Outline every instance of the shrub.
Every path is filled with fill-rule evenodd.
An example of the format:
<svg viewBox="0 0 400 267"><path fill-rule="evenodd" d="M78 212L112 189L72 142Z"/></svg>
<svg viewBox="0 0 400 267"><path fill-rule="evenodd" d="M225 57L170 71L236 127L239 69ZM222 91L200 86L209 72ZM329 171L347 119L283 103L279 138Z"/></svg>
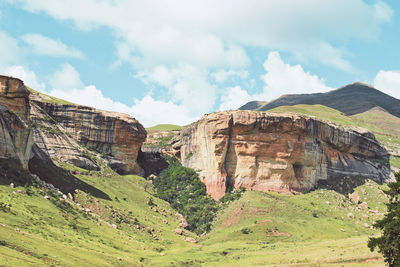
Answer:
<svg viewBox="0 0 400 267"><path fill-rule="evenodd" d="M374 226L375 228L383 230L382 236L375 238L370 238L368 243L368 247L373 251L378 246L379 252L383 254L385 262L391 267L399 266L400 262L400 172L395 174L396 182L390 183L388 185L390 189L384 192L389 196L390 203L386 204L388 209L383 219L376 222Z"/></svg>
<svg viewBox="0 0 400 267"><path fill-rule="evenodd" d="M241 229L242 234L248 234L252 231L247 227L245 227Z"/></svg>
<svg viewBox="0 0 400 267"><path fill-rule="evenodd" d="M215 216L218 209L217 202L207 195L205 185L200 180L197 173L192 169L183 167L177 159L173 158L168 158L169 167L160 173L153 183L157 191L157 196L169 202L171 206L185 217L189 225L187 229L196 233L201 234L210 230L211 228L211 223Z"/></svg>

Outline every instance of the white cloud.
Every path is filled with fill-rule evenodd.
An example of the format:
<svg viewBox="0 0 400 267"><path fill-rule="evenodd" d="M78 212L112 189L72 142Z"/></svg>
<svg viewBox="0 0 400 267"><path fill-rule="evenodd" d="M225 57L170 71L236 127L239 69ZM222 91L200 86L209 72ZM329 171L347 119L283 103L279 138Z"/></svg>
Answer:
<svg viewBox="0 0 400 267"><path fill-rule="evenodd" d="M4 74L7 75L18 78L24 81L25 85L26 85L38 91L44 92L46 87L45 83L41 82L39 82L37 77L35 73L27 68L20 65L15 65L5 69Z"/></svg>
<svg viewBox="0 0 400 267"><path fill-rule="evenodd" d="M216 88L208 80L208 70L196 68L190 65L185 65L174 68L168 68L164 66L160 66L144 71L139 72L135 77L140 79L146 83L156 83L167 88L168 88L169 95L173 102L180 103L193 115L199 115L212 109L216 99Z"/></svg>
<svg viewBox="0 0 400 267"><path fill-rule="evenodd" d="M398 99L400 99L400 71L386 71L382 70L377 73L377 74L374 80L374 87L375 87L383 92L392 96Z"/></svg>
<svg viewBox="0 0 400 267"><path fill-rule="evenodd" d="M229 88L226 93L222 96L221 97L221 104L219 108L219 110L226 110L237 109L242 106L248 102L253 100L257 100L258 96L254 95L252 96L247 93L248 92L244 90L240 87L238 86L234 86L236 87Z"/></svg>
<svg viewBox="0 0 400 267"><path fill-rule="evenodd" d="M169 123L173 124L186 125L198 119L200 116L193 115L187 107L183 104L179 105L170 101L166 101L155 100L150 94L145 96L141 99L134 99L131 105L127 105L111 99L104 96L102 92L93 85L85 86L80 79L80 76L74 67L68 64L64 64L50 79L50 83L53 88L50 93L52 96L67 100L74 103L82 105L91 106L99 109L125 113L137 118L141 123L147 127L163 123Z"/></svg>
<svg viewBox="0 0 400 267"><path fill-rule="evenodd" d="M175 104L169 101L167 102L155 100L152 96L148 95L139 100L135 98L133 105L129 106L106 97L95 86L91 85L92 86L86 86L81 89L74 89L67 91L57 89L50 92L52 96L70 101L71 102L82 105L91 106L99 109L124 113L128 114L136 118L146 127L154 126L155 125L165 123L183 125L187 125L200 118L195 116L190 115L184 106Z"/></svg>
<svg viewBox="0 0 400 267"><path fill-rule="evenodd" d="M13 2L32 12L44 12L57 19L74 21L82 30L89 30L103 25L114 30L120 42L127 46L120 58L140 66L153 67L160 64L169 65L178 63L206 67L242 67L250 62L244 47L260 47L287 51L347 70L349 63L344 57L341 48L333 47L332 43L349 39L378 39L381 25L392 18L393 10L381 0L371 3L361 0L308 0L304 1L292 0L271 0L267 1L257 0L240 1L223 0L216 3L212 0L197 1L197 0L159 2L155 0L143 1L122 0L118 1L73 0L67 1L39 0L15 0ZM323 57L313 57L310 48L319 47L325 51L329 48L331 57L336 57L328 60Z"/></svg>
<svg viewBox="0 0 400 267"><path fill-rule="evenodd" d="M35 54L56 57L63 57L80 58L84 57L83 53L75 48L69 47L65 44L59 40L55 40L40 34L27 34L22 36L22 40L31 46Z"/></svg>
<svg viewBox="0 0 400 267"><path fill-rule="evenodd" d="M220 69L222 70L218 70L211 74L215 81L219 83L225 82L227 80L234 77L239 77L237 78L243 79L247 78L249 74L247 71L243 70L233 70L231 69L227 71L228 70Z"/></svg>
<svg viewBox="0 0 400 267"><path fill-rule="evenodd" d="M82 30L87 31L101 27L106 27L112 30L116 49L116 59L113 67L126 62L132 65L136 71L141 70L136 77L167 88L170 99L173 103L184 106L193 116L211 111L216 101L216 88L214 84L234 76L233 71L246 69L251 62L248 52L255 48L285 51L302 58L319 62L347 71L355 71L348 60L345 48L332 45L354 39L370 40L378 38L382 24L390 20L392 16L392 9L382 1L378 0L371 4L363 0L307 0L303 1L293 0L252 0L242 1L238 0L204 1L190 0L182 1L174 0L166 2L155 0L142 1L136 0L105 1L89 0L85 1L77 0L62 1L46 0L9 0L17 5L31 12L45 13L56 19L72 21ZM295 66L288 71L301 85L283 81L279 73L267 74L268 82L268 96L277 96L277 85L293 86L295 91L299 88L314 90L323 88L321 80L308 74L301 76L301 68ZM227 71L210 75L210 69ZM293 89L283 88L283 92Z"/></svg>
<svg viewBox="0 0 400 267"><path fill-rule="evenodd" d="M2 71L3 72L5 68L9 67L10 65L17 64L19 61L21 57L20 49L17 40L8 34L4 32L0 31L0 53L1 57L0 64L0 71Z"/></svg>
<svg viewBox="0 0 400 267"><path fill-rule="evenodd" d="M266 83L262 93L250 95L244 90L238 86L228 89L226 93L221 98L220 110L232 109L236 109L248 102L254 100L265 101L269 101L286 94L312 93L325 92L334 89L325 85L325 81L317 76L307 72L299 65L289 65L282 60L278 52L274 51L269 53L269 54L263 65L266 73L260 77Z"/></svg>
<svg viewBox="0 0 400 267"><path fill-rule="evenodd" d="M307 92L308 93L325 92L333 89L325 85L325 81L317 76L304 71L301 65L294 65L294 66L284 63L278 52L274 51L269 53L268 57L263 66L266 71L266 74L261 76L266 85L263 94L265 98L264 100L271 100L284 94L303 93Z"/></svg>
<svg viewBox="0 0 400 267"><path fill-rule="evenodd" d="M74 67L69 64L63 64L59 70L58 70L50 77L49 82L50 84L53 89L62 90L66 91L74 89L80 89L84 87L79 74Z"/></svg>

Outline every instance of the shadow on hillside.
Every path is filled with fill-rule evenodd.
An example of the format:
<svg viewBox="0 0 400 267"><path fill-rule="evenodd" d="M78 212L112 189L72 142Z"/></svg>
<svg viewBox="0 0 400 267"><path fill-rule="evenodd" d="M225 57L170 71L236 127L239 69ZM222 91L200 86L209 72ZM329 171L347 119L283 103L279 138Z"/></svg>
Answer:
<svg viewBox="0 0 400 267"><path fill-rule="evenodd" d="M28 184L31 182L31 178L29 173L24 169L18 159L4 159L0 158L0 185L9 185L13 182L15 186Z"/></svg>
<svg viewBox="0 0 400 267"><path fill-rule="evenodd" d="M355 188L362 185L366 183L369 178L367 178L360 176L356 176L354 177L343 177L325 180L319 180L317 184L313 190L323 189L332 190L347 196L349 193L353 193ZM382 183L377 182L380 184Z"/></svg>
<svg viewBox="0 0 400 267"><path fill-rule="evenodd" d="M100 198L107 200L112 200L107 194L100 190L84 182L77 178L69 172L55 165L50 161L46 161L33 157L29 162L29 170L30 172L39 176L41 180L53 185L64 193L69 193L73 194L76 189L83 191L90 194L95 197Z"/></svg>

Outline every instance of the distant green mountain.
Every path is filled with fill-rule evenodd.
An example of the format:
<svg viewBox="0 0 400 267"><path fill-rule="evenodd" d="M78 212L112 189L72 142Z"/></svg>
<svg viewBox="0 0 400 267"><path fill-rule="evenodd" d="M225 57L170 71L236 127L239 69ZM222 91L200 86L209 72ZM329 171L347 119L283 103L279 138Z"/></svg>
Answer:
<svg viewBox="0 0 400 267"><path fill-rule="evenodd" d="M160 131L176 131L181 130L185 127L182 126L170 124L158 124L158 125L151 127L145 129L149 132Z"/></svg>
<svg viewBox="0 0 400 267"><path fill-rule="evenodd" d="M368 85L362 83L356 82L326 93L304 94L296 94L284 95L277 99L270 102L255 101L249 102L238 109L245 110L255 110L266 111L281 106L289 106L301 104L313 105L320 104L338 110L348 115L353 115L365 112L375 107L379 107L385 110L389 113L400 118L400 100L390 96Z"/></svg>

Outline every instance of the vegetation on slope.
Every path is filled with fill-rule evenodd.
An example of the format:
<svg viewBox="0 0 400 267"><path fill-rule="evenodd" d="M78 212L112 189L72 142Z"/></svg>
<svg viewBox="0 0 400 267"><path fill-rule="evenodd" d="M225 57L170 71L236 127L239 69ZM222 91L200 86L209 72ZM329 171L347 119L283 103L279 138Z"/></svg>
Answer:
<svg viewBox="0 0 400 267"><path fill-rule="evenodd" d="M324 93L304 94L294 94L284 95L263 105L256 101L250 102L239 108L240 109L255 109L261 111L266 111L281 106L286 106L304 104L313 105L317 104L327 106L340 111L348 115L353 115L363 113L373 108L380 107L384 109L389 113L400 118L400 100L384 93L366 84L357 82L345 86L341 88Z"/></svg>
<svg viewBox="0 0 400 267"><path fill-rule="evenodd" d="M382 237L374 238L370 238L368 245L372 251L377 247L384 256L385 260L390 267L394 267L400 265L400 173L395 173L396 181L388 184L389 190L384 192L389 196L389 203L387 204L388 212L382 220L377 221L374 227L383 231Z"/></svg>
<svg viewBox="0 0 400 267"><path fill-rule="evenodd" d="M192 169L184 167L181 164L176 158L168 158L169 166L166 170L162 171L158 177L153 181L158 197L170 203L172 208L176 209L181 214L184 216L188 224L187 229L196 233L199 235L210 231L211 227L211 223L215 217L221 203L226 203L238 199L244 191L240 190L225 194L227 195L218 203L207 194L205 184L201 182L197 173Z"/></svg>
<svg viewBox="0 0 400 267"><path fill-rule="evenodd" d="M151 257L159 257L163 251L171 249L192 246L183 240L181 236L174 234L173 230L178 227L179 219L168 203L155 197L153 187L149 182L140 177L131 175L120 176L104 165L101 171L88 171L68 164L63 163L59 166L68 171L77 179L84 183L92 186L108 195L110 199L99 198L78 189L71 195L73 199L42 183L33 183L29 184L19 183L12 186L4 180L0 186L0 266L48 266L52 265L71 266L136 266L140 264L146 264ZM33 180L29 174L20 172L21 180ZM152 198L153 205L149 206L148 201ZM194 236L189 231L185 235Z"/></svg>
<svg viewBox="0 0 400 267"><path fill-rule="evenodd" d="M27 89L33 94L39 97L40 97L41 101L54 104L67 105L77 105L73 103L68 101L51 96L37 91L27 86Z"/></svg>
<svg viewBox="0 0 400 267"><path fill-rule="evenodd" d="M309 265L338 266L370 266L369 260L379 264L384 263L379 253L369 251L366 245L368 237L377 233L371 226L385 212L386 195L381 191L386 188L370 181L354 190L366 204L352 202L346 195L323 189L300 195L289 195L251 191L244 192L240 199L217 205L218 209L214 216L210 232L195 244L185 242L183 237L174 233L180 222L168 203L158 198L151 183L140 177L130 175L120 176L105 166L99 171L89 171L64 163L59 163L61 167L83 182L107 194L110 199L99 198L80 190L74 193L73 200L67 199L40 185L31 185L12 187L8 184L0 185L0 265L11 266L48 266L52 265L71 266L139 266L183 266L228 266ZM199 183L191 171L178 166L167 172L177 176L183 173L190 177L182 178L186 183L174 182L171 176L164 176L171 183L164 183L166 197L186 201L187 206L183 207L193 218L207 214L204 207L199 208L195 199L207 198L204 194L204 185ZM184 236L195 237L190 231L185 231ZM206 205L213 200L206 200ZM191 214L197 210L201 212Z"/></svg>
<svg viewBox="0 0 400 267"><path fill-rule="evenodd" d="M178 131L183 129L184 127L182 126L170 124L160 124L155 126L147 128L146 127L146 131L150 132L159 131Z"/></svg>

